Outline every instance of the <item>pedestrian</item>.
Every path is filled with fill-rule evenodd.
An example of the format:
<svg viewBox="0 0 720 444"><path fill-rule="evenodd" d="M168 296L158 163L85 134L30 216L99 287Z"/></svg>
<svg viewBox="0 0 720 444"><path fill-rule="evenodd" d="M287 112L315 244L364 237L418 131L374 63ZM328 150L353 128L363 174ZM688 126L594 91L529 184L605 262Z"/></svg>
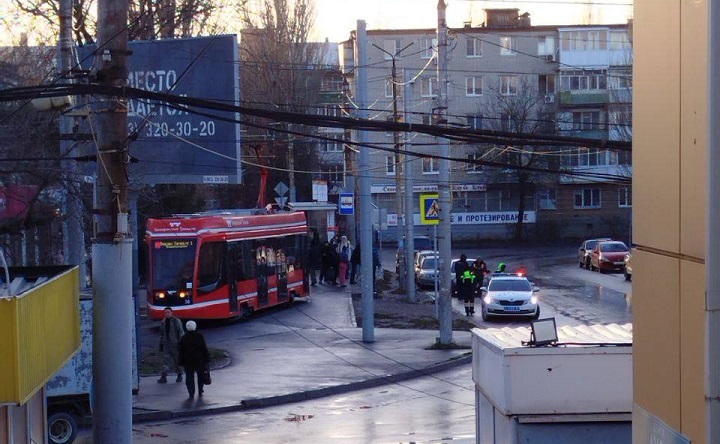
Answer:
<svg viewBox="0 0 720 444"><path fill-rule="evenodd" d="M382 267L381 260L377 244L378 243L374 242L372 250L373 268L372 272L373 280L373 295L377 297L376 280L376 271L380 273L382 279Z"/></svg>
<svg viewBox="0 0 720 444"><path fill-rule="evenodd" d="M330 243L326 241L321 248L321 267L320 280L321 284L323 281L329 284L333 283L336 279L335 266L334 264L335 260L335 250Z"/></svg>
<svg viewBox="0 0 720 444"><path fill-rule="evenodd" d="M178 350L179 350L179 363L185 369L186 383L186 387L188 392L189 398L193 398L195 393L195 375L197 375L197 386L199 396L202 396L204 392L203 388L205 383L205 372L209 369L210 358L208 349L203 335L196 331L197 326L195 321L189 320L186 324L187 333L180 339Z"/></svg>
<svg viewBox="0 0 720 444"><path fill-rule="evenodd" d="M487 271L486 263L482 259L478 257L473 263L470 267L475 279L473 285L472 297L469 302L469 309L471 315L475 313L474 305L475 297L482 296L480 288L483 287L484 277Z"/></svg>
<svg viewBox="0 0 720 444"><path fill-rule="evenodd" d="M319 269L321 270L321 256L320 251L321 247L318 233L315 228L311 228L309 235L310 237L310 242L308 250L307 265L307 271L309 275L311 284L314 287L317 283L317 278L316 274ZM322 274L320 277L320 282L322 282Z"/></svg>
<svg viewBox="0 0 720 444"><path fill-rule="evenodd" d="M351 256L350 265L351 265L350 284L357 284L356 278L358 270L361 264L361 257L360 242L357 242L352 252Z"/></svg>
<svg viewBox="0 0 720 444"><path fill-rule="evenodd" d="M494 274L500 274L505 273L506 268L506 264L501 262L501 263L498 264L497 268L494 272Z"/></svg>
<svg viewBox="0 0 720 444"><path fill-rule="evenodd" d="M161 322L160 329L160 335L159 350L162 356L163 364L161 375L157 382L162 384L167 383L167 377L171 367L177 372L176 383L182 382L182 375L178 360L178 344L183 334L182 322L174 316L172 308L168 306L164 311L164 318Z"/></svg>
<svg viewBox="0 0 720 444"><path fill-rule="evenodd" d="M345 235L341 236L341 237L336 250L338 255L338 271L340 279L340 287L346 287L347 274L348 266L350 261L351 255L351 246L349 241Z"/></svg>
<svg viewBox="0 0 720 444"><path fill-rule="evenodd" d="M465 254L461 254L460 259L455 265L456 279L456 284L458 291L458 296L464 300L465 313L468 317L473 314L472 307L474 301L475 281L475 276L471 268L467 262L467 258Z"/></svg>

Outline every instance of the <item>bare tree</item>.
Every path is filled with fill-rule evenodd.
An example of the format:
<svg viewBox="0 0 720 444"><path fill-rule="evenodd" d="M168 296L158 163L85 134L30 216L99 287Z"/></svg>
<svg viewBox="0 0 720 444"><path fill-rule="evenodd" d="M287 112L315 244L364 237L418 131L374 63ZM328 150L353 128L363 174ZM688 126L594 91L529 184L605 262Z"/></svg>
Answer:
<svg viewBox="0 0 720 444"><path fill-rule="evenodd" d="M316 112L311 107L318 102L318 95L323 72L324 44L309 42L309 35L314 24L315 14L313 0L259 0L252 2L241 2L236 9L241 18L242 28L240 49L241 65L241 101L250 106L299 112ZM263 135L268 139L262 148L264 159L269 159L268 165L275 168L270 170L270 180L275 181L287 176L276 169L292 169L291 161L298 160L293 167L297 170L309 170L314 161L311 139L291 135L283 131L314 133L314 128L272 123L280 132L261 130L249 131L257 136ZM299 185L307 191L310 187L310 181L303 181ZM268 124L250 120L250 124ZM292 143L292 158L288 155Z"/></svg>
<svg viewBox="0 0 720 444"><path fill-rule="evenodd" d="M489 88L489 98L484 107L484 114L494 116L489 125L493 130L519 134L549 134L554 132L554 122L549 107L539 95L536 87L527 76L503 76L499 82ZM521 167L539 167L546 168L553 161L546 148L527 145L520 141L514 141L506 146L493 146L481 148L479 153L483 159L503 163L505 167L494 169L495 181L510 183L516 187L518 194L518 220L515 225L514 240L521 240L523 235L523 221L526 208L526 198L532 195L536 185L548 179L547 175L543 173L533 172Z"/></svg>
<svg viewBox="0 0 720 444"><path fill-rule="evenodd" d="M131 0L129 7L128 36L130 40L147 40L160 38L190 37L216 31L213 17L219 10L222 0ZM14 8L45 23L46 27L39 26L35 29L40 39L47 43L57 42L58 0L12 0ZM73 0L73 10L74 38L77 44L93 44L96 33L96 21L94 11L96 4L95 0Z"/></svg>

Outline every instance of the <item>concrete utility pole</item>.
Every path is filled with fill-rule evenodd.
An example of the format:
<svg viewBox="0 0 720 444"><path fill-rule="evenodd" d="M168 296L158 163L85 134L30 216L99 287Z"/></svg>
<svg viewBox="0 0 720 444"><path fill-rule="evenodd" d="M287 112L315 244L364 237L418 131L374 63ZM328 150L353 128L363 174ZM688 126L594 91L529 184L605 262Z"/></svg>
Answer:
<svg viewBox="0 0 720 444"><path fill-rule="evenodd" d="M442 138L440 143L439 178L439 197L438 201L440 210L438 233L440 292L438 304L440 343L445 345L452 344L452 339L451 270L451 216L450 175L451 163L448 159L450 155L449 139ZM447 38L446 5L444 0L438 0L438 57L437 72L438 94L437 102L438 110L438 125L447 126L448 87L447 74L447 51L448 45Z"/></svg>
<svg viewBox="0 0 720 444"><path fill-rule="evenodd" d="M399 133L396 129L393 133L394 140L393 161L395 162L396 190L396 202L397 224L396 231L398 252L400 263L401 276L398 276L399 288L402 292L406 290L405 266L406 256L404 253L405 246L403 242L403 210L402 173L404 162L404 156L400 151L400 142ZM374 44L373 45L391 58L391 79L393 114L393 122L397 123L401 120L398 113L397 92L397 68L396 63L398 56L414 42L412 42L393 54Z"/></svg>
<svg viewBox="0 0 720 444"><path fill-rule="evenodd" d="M77 174L77 167L74 160L64 162L65 180L67 187L65 203L65 217L63 243L64 262L68 264L79 265L81 289L85 287L86 270L84 257L85 253L84 227L82 221L81 198L78 194L80 190ZM71 76L73 43L72 34L72 0L60 0L58 13L60 29L58 47L58 70L60 74L62 83L74 83ZM62 113L59 120L61 136L67 137L72 133L73 117ZM61 152L68 157L72 157L77 153L77 149L72 147L72 143L64 138L61 142Z"/></svg>
<svg viewBox="0 0 720 444"><path fill-rule="evenodd" d="M343 137L346 143L343 144L344 159L345 165L345 184L345 191L349 190L353 193L354 207L354 212L353 216L347 218L347 231L354 242L359 242L356 220L358 217L359 211L357 207L357 202L358 196L355 178L355 161L354 163L355 152L350 144L352 137L352 133L350 128L345 128ZM351 116L350 103L350 86L345 75L343 75L342 86L344 118Z"/></svg>
<svg viewBox="0 0 720 444"><path fill-rule="evenodd" d="M720 193L720 128L717 124L720 114L720 3L713 1L708 3L708 83L708 111L707 124L708 132L707 155L707 211L705 256L706 301L705 325L705 412L706 440L707 444L720 442L720 368L720 275L717 271L720 265Z"/></svg>
<svg viewBox="0 0 720 444"><path fill-rule="evenodd" d="M128 168L129 164L127 114L127 108L120 102L124 99L108 97L93 107L93 126L96 132L98 164L94 209L93 265L92 269L94 298L93 309L93 365L94 391L93 443L132 443L132 335L133 311L132 288L132 239L129 232L128 207ZM96 61L97 83L103 86L124 86L127 78L128 39L127 34L128 0L98 0L98 29Z"/></svg>
<svg viewBox="0 0 720 444"><path fill-rule="evenodd" d="M416 302L416 297L414 277L414 259L413 255L414 249L414 227L413 194L413 173L410 154L405 160L404 166L405 208L405 244L406 250L405 255L407 259L405 262L406 269L407 291L407 298L409 302ZM404 121L407 122L409 73L403 70L403 103ZM408 153L407 140L407 133L404 133L405 138L404 143L404 150Z"/></svg>
<svg viewBox="0 0 720 444"><path fill-rule="evenodd" d="M361 129L358 133L358 142L360 143L359 164L358 172L359 178L360 236L361 248L361 262L362 283L361 287L362 297L362 332L363 342L374 342L374 319L373 268L372 213L369 148L367 146L367 132ZM359 119L368 119L367 89L368 77L367 72L368 68L366 22L358 19L356 35L355 56L357 73L356 94L358 108L357 115Z"/></svg>

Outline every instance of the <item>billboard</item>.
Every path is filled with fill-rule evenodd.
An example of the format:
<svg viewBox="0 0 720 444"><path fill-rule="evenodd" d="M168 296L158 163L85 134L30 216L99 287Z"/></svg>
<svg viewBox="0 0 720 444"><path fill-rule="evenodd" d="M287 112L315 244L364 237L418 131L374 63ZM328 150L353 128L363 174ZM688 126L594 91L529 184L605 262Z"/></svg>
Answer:
<svg viewBox="0 0 720 444"><path fill-rule="evenodd" d="M128 104L128 133L138 135L129 144L130 155L139 161L131 164L132 181L147 184L234 184L241 183L241 158L240 125L230 120L238 120L240 115L230 112L208 111L208 115L199 115L164 104L132 100ZM129 42L128 73L128 86L151 91L218 101L228 104L239 105L239 67L237 39L235 35ZM89 69L95 66L93 46L78 47L82 68Z"/></svg>

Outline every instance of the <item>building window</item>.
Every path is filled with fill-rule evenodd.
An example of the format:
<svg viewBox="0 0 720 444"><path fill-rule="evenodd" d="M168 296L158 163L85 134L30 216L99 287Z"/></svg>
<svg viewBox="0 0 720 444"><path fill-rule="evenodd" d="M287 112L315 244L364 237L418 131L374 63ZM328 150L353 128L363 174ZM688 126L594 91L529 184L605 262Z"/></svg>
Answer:
<svg viewBox="0 0 720 444"><path fill-rule="evenodd" d="M438 165L438 160L432 157L422 157L422 174L439 174Z"/></svg>
<svg viewBox="0 0 720 444"><path fill-rule="evenodd" d="M507 113L501 113L500 120L500 127L501 131L505 132L509 132L513 130L514 127L512 115Z"/></svg>
<svg viewBox="0 0 720 444"><path fill-rule="evenodd" d="M577 111L572 113L572 126L573 130L583 131L584 130L594 130L603 129L603 125L601 121L601 111Z"/></svg>
<svg viewBox="0 0 720 444"><path fill-rule="evenodd" d="M588 188L586 189L580 189L574 191L574 208L578 209L597 208L601 208L601 192L599 188Z"/></svg>
<svg viewBox="0 0 720 444"><path fill-rule="evenodd" d="M343 143L335 141L325 141L325 151L328 152L343 152Z"/></svg>
<svg viewBox="0 0 720 444"><path fill-rule="evenodd" d="M437 96L437 92L438 86L436 77L423 77L421 80L421 97L432 97Z"/></svg>
<svg viewBox="0 0 720 444"><path fill-rule="evenodd" d="M618 191L618 203L619 207L623 208L632 207L632 196L631 187L621 186Z"/></svg>
<svg viewBox="0 0 720 444"><path fill-rule="evenodd" d="M482 160L482 155L477 153L467 154L468 161L467 166L467 173L472 174L480 173L482 170L482 165L477 162Z"/></svg>
<svg viewBox="0 0 720 444"><path fill-rule="evenodd" d="M537 196L537 209L542 210L557 210L557 204L556 189L545 189L543 190L539 190Z"/></svg>
<svg viewBox="0 0 720 444"><path fill-rule="evenodd" d="M466 96L481 96L483 88L483 76L473 76L465 78L466 82Z"/></svg>
<svg viewBox="0 0 720 444"><path fill-rule="evenodd" d="M555 52L555 38L552 36L542 36L538 38L538 56L554 56Z"/></svg>
<svg viewBox="0 0 720 444"><path fill-rule="evenodd" d="M400 51L401 47L401 39L390 39L384 41L384 49L388 53L383 52L384 60L392 60L395 55ZM397 55L395 58L398 59Z"/></svg>
<svg viewBox="0 0 720 444"><path fill-rule="evenodd" d="M500 39L500 54L504 56L511 55L516 55L516 46L515 37L509 36L501 36Z"/></svg>
<svg viewBox="0 0 720 444"><path fill-rule="evenodd" d="M584 90L607 89L607 74L606 70L571 70L561 72L560 80L562 91Z"/></svg>
<svg viewBox="0 0 720 444"><path fill-rule="evenodd" d="M467 44L466 49L466 57L470 58L477 57L482 57L482 41L483 40L471 37L468 37L466 43Z"/></svg>
<svg viewBox="0 0 720 444"><path fill-rule="evenodd" d="M392 78L389 78L385 80L385 86L384 91L386 99L387 98L392 98L393 96L393 83Z"/></svg>
<svg viewBox="0 0 720 444"><path fill-rule="evenodd" d="M320 107L320 114L324 116L335 117L341 117L342 115L342 111L339 105L325 105Z"/></svg>
<svg viewBox="0 0 720 444"><path fill-rule="evenodd" d="M427 125L433 124L432 123L432 116L427 114L423 114L422 117L422 124Z"/></svg>
<svg viewBox="0 0 720 444"><path fill-rule="evenodd" d="M607 48L608 39L607 30L583 30L579 31L569 31L561 32L560 38L561 40L561 47L563 51L591 51L606 50Z"/></svg>
<svg viewBox="0 0 720 444"><path fill-rule="evenodd" d="M325 179L328 181L328 184L332 184L331 188L333 186L344 185L345 181L344 166L342 165L326 165Z"/></svg>
<svg viewBox="0 0 720 444"><path fill-rule="evenodd" d="M629 42L628 33L624 31L610 31L610 50L628 50L632 47Z"/></svg>
<svg viewBox="0 0 720 444"><path fill-rule="evenodd" d="M483 116L480 114L468 114L467 116L466 114L467 125L469 128L479 130L483 128Z"/></svg>
<svg viewBox="0 0 720 444"><path fill-rule="evenodd" d="M607 87L612 90L625 89L632 88L632 73L631 69L618 69L612 71L610 75L608 75Z"/></svg>
<svg viewBox="0 0 720 444"><path fill-rule="evenodd" d="M336 76L324 76L321 81L321 91L328 92L334 92L341 91L342 85L342 77Z"/></svg>
<svg viewBox="0 0 720 444"><path fill-rule="evenodd" d="M423 46L423 51L421 54L421 59L429 59L433 58L436 51L437 45L437 39L431 38L425 38L422 40Z"/></svg>
<svg viewBox="0 0 720 444"><path fill-rule="evenodd" d="M397 155L389 155L391 156L386 156L386 175L395 175L397 170L398 159Z"/></svg>
<svg viewBox="0 0 720 444"><path fill-rule="evenodd" d="M543 96L547 94L551 94L555 93L555 75L538 75L538 91L539 95ZM553 102L545 99L545 103L551 103Z"/></svg>
<svg viewBox="0 0 720 444"><path fill-rule="evenodd" d="M518 76L512 75L500 75L500 93L503 95L517 95L518 91Z"/></svg>

